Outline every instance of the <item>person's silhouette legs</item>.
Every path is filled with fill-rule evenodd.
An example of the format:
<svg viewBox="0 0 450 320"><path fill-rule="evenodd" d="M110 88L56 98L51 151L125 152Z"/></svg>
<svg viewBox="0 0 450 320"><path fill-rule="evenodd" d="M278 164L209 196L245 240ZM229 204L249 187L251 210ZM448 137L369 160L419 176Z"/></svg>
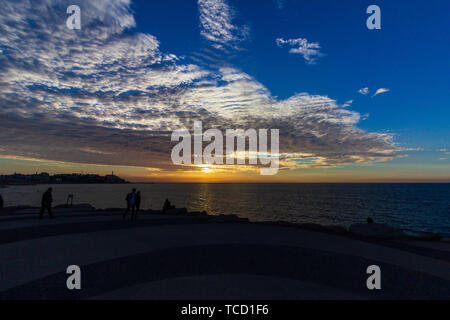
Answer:
<svg viewBox="0 0 450 320"><path fill-rule="evenodd" d="M128 203L127 208L124 213L123 215L123 219L125 219L127 214L128 214L128 213L130 209L130 205Z"/></svg>
<svg viewBox="0 0 450 320"><path fill-rule="evenodd" d="M131 219L133 220L135 218L136 206L134 205L132 205L131 210Z"/></svg>
<svg viewBox="0 0 450 320"><path fill-rule="evenodd" d="M40 219L43 219L43 217L45 210L47 210L49 214L50 219L53 219L53 217L51 205L49 206L41 206L40 217Z"/></svg>

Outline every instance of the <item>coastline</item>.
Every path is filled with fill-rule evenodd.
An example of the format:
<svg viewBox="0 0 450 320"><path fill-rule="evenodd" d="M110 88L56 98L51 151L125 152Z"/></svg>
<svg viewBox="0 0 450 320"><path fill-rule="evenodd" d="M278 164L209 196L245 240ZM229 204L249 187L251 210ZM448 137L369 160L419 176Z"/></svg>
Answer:
<svg viewBox="0 0 450 320"><path fill-rule="evenodd" d="M240 223L257 225L276 226L314 231L350 237L357 239L418 241L441 242L450 243L450 239L438 233L418 231L408 232L398 228L384 224L372 223L374 224L362 223L358 223L352 224L347 227L340 225L325 225L314 223L296 223L282 220L268 221L251 221L250 219L234 214L209 214L205 211L190 211L186 208L176 208L165 213L160 210L146 209L140 209L139 215L156 215L181 216L191 217L205 223ZM75 204L71 206L66 204L55 205L53 209L64 209L72 211L93 212L99 213L124 212L126 208L114 208L98 209L87 202L82 204ZM0 212L0 216L11 215L18 215L22 211L39 210L40 207L24 205L19 206L5 207Z"/></svg>

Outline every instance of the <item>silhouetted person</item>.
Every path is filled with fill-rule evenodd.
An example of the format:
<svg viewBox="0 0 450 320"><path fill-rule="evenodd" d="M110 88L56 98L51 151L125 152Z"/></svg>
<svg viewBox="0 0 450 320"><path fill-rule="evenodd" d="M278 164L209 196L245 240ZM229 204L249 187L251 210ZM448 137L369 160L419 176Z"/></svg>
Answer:
<svg viewBox="0 0 450 320"><path fill-rule="evenodd" d="M136 219L138 214L138 213L140 209L141 199L141 192L139 191L137 191L135 201L135 208L134 217L132 214L132 220L133 218Z"/></svg>
<svg viewBox="0 0 450 320"><path fill-rule="evenodd" d="M53 200L52 195L52 188L48 188L48 189L43 195L41 203L40 219L43 219L43 215L45 210L47 210L49 213L50 218L53 218L52 211L52 204Z"/></svg>
<svg viewBox="0 0 450 320"><path fill-rule="evenodd" d="M67 198L67 202L66 204L68 208L69 206L72 207L73 205L73 198L74 198L73 194L69 194Z"/></svg>
<svg viewBox="0 0 450 320"><path fill-rule="evenodd" d="M0 210L2 210L4 206L4 202L1 193L0 195Z"/></svg>
<svg viewBox="0 0 450 320"><path fill-rule="evenodd" d="M170 201L167 199L165 200L162 210L164 214L165 212L175 208L175 206L171 205Z"/></svg>
<svg viewBox="0 0 450 320"><path fill-rule="evenodd" d="M137 189L133 188L131 193L127 194L126 199L127 204L127 208L124 213L123 215L123 219L125 219L126 215L130 210L131 208L131 214L133 218L135 210L136 194L136 190Z"/></svg>

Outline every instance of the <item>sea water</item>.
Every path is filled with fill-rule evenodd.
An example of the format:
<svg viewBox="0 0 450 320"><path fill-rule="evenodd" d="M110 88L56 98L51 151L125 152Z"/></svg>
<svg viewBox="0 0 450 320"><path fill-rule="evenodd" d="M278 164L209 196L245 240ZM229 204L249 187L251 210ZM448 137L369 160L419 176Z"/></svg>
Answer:
<svg viewBox="0 0 450 320"><path fill-rule="evenodd" d="M234 214L255 221L276 221L281 220L298 223L316 223L326 225L340 225L345 226L359 222L365 223L366 218L370 216L377 222L399 227L410 232L435 232L450 237L450 184L442 183L431 184L423 183L410 184L394 183L365 184L351 183L334 183L330 184L320 183L299 183L297 184L88 184L68 184L52 185L54 192L54 204L66 203L68 194L74 194L74 203L89 203L98 208L124 207L126 194L134 187L142 192L142 208L160 209L167 197L176 207L185 207L192 211L206 211L210 214ZM0 190L5 202L5 206L26 205L39 206L42 194L49 185L36 185L34 186L10 186Z"/></svg>

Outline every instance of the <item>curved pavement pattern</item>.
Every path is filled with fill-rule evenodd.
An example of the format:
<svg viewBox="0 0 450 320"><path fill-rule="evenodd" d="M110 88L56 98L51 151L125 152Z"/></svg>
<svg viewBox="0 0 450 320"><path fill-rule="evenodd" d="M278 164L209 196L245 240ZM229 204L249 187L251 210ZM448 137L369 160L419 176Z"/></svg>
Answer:
<svg viewBox="0 0 450 320"><path fill-rule="evenodd" d="M20 215L0 216L0 299L297 299L450 299L450 279L449 244L397 242L393 243L365 241L336 235L278 226L237 223L206 223L188 216L141 215L137 221L123 221L120 212L77 212L61 210L56 212L56 219L37 220L37 212L30 210ZM78 265L81 269L81 290L69 290L66 286L68 265ZM381 269L381 290L368 290L366 268L370 265L378 265Z"/></svg>

